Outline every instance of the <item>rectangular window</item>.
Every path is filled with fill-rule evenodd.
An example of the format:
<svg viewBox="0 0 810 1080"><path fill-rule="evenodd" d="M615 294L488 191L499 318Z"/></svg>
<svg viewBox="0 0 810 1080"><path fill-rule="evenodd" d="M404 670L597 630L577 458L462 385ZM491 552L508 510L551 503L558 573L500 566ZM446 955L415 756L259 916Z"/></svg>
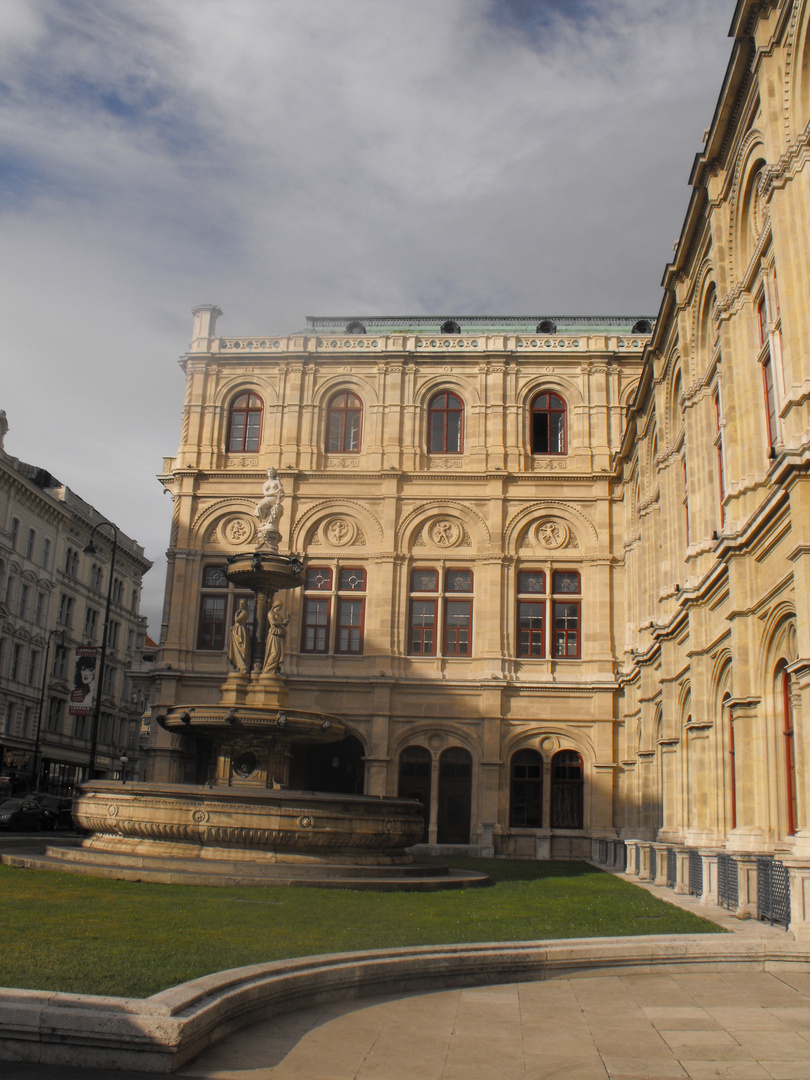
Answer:
<svg viewBox="0 0 810 1080"><path fill-rule="evenodd" d="M111 621L109 626L108 637L108 644L111 649L116 649L118 645L119 634L120 630L120 624L115 621Z"/></svg>
<svg viewBox="0 0 810 1080"><path fill-rule="evenodd" d="M57 645L55 650L52 671L52 675L56 678L65 678L67 672L68 650L66 646L62 645Z"/></svg>
<svg viewBox="0 0 810 1080"><path fill-rule="evenodd" d="M330 568L323 568L315 567L307 570L305 586L305 589L309 591L331 591L332 583L332 572Z"/></svg>
<svg viewBox="0 0 810 1080"><path fill-rule="evenodd" d="M60 600L59 624L68 627L72 626L73 610L74 602L72 597L62 594Z"/></svg>
<svg viewBox="0 0 810 1080"><path fill-rule="evenodd" d="M38 651L32 650L29 654L27 677L27 683L30 685L34 685L36 680L38 668L39 656L40 655Z"/></svg>
<svg viewBox="0 0 810 1080"><path fill-rule="evenodd" d="M544 635L544 620L545 600L526 601L521 600L518 605L518 620L519 656L526 657L542 658L545 654Z"/></svg>
<svg viewBox="0 0 810 1080"><path fill-rule="evenodd" d="M25 706L23 712L22 729L20 733L23 738L27 738L33 734L31 721L32 715L32 710L31 706Z"/></svg>
<svg viewBox="0 0 810 1080"><path fill-rule="evenodd" d="M47 731L56 732L60 730L64 707L64 702L61 698L50 697L47 716Z"/></svg>
<svg viewBox="0 0 810 1080"><path fill-rule="evenodd" d="M451 569L446 571L445 578L445 591L456 593L471 593L473 590L473 576L471 570L463 570Z"/></svg>
<svg viewBox="0 0 810 1080"><path fill-rule="evenodd" d="M28 584L21 583L18 601L18 611L17 613L20 618L25 618L27 610L30 588Z"/></svg>
<svg viewBox="0 0 810 1080"><path fill-rule="evenodd" d="M95 640L97 631L98 613L95 609L87 608L85 615L83 638L89 643Z"/></svg>
<svg viewBox="0 0 810 1080"><path fill-rule="evenodd" d="M36 535L35 529L29 529L27 539L26 550L25 555L27 559L31 560L33 557Z"/></svg>
<svg viewBox="0 0 810 1080"><path fill-rule="evenodd" d="M714 399L715 419L715 441L720 507L720 521L722 527L725 523L725 485L723 445L720 402L719 393L715 393Z"/></svg>
<svg viewBox="0 0 810 1080"><path fill-rule="evenodd" d="M468 600L446 600L444 607L444 656L470 656L471 644L472 601Z"/></svg>
<svg viewBox="0 0 810 1080"><path fill-rule="evenodd" d="M773 449L777 440L777 416L772 364L770 354L762 361L763 388L764 392L767 440L769 448Z"/></svg>
<svg viewBox="0 0 810 1080"><path fill-rule="evenodd" d="M364 599L350 599L341 597L338 601L338 619L337 638L334 650L338 653L362 653L363 647Z"/></svg>
<svg viewBox="0 0 810 1080"><path fill-rule="evenodd" d="M85 715L76 715L74 718L74 737L83 740L87 737L88 717Z"/></svg>
<svg viewBox="0 0 810 1080"><path fill-rule="evenodd" d="M109 666L105 666L102 687L103 693L113 696L115 692L116 678L116 670Z"/></svg>
<svg viewBox="0 0 810 1080"><path fill-rule="evenodd" d="M414 655L435 655L436 647L435 629L436 625L436 600L412 600L411 605L411 614L409 636L410 643L409 652Z"/></svg>
<svg viewBox="0 0 810 1080"><path fill-rule="evenodd" d="M365 591L366 583L366 577L365 570L361 569L347 568L339 571L339 587L340 591Z"/></svg>
<svg viewBox="0 0 810 1080"><path fill-rule="evenodd" d="M578 602L574 603L554 601L553 606L554 636L554 658L578 658L580 654L579 650L580 642L579 628L580 616L580 606Z"/></svg>
<svg viewBox="0 0 810 1080"><path fill-rule="evenodd" d="M37 596L35 611L35 623L41 627L44 623L46 607L46 593L39 592Z"/></svg>
<svg viewBox="0 0 810 1080"><path fill-rule="evenodd" d="M418 568L412 571L411 578L411 592L438 592L438 570Z"/></svg>
<svg viewBox="0 0 810 1080"><path fill-rule="evenodd" d="M15 644L13 648L12 657L10 677L12 681L17 680L21 669L22 653L22 644Z"/></svg>
<svg viewBox="0 0 810 1080"><path fill-rule="evenodd" d="M197 648L203 650L220 650L224 647L226 618L227 595L202 595L201 602L198 632Z"/></svg>
<svg viewBox="0 0 810 1080"><path fill-rule="evenodd" d="M310 653L324 653L328 652L330 600L326 598L304 598L302 651Z"/></svg>
<svg viewBox="0 0 810 1080"><path fill-rule="evenodd" d="M46 538L43 540L42 557L41 564L43 568L48 568L50 557L51 543L50 539Z"/></svg>

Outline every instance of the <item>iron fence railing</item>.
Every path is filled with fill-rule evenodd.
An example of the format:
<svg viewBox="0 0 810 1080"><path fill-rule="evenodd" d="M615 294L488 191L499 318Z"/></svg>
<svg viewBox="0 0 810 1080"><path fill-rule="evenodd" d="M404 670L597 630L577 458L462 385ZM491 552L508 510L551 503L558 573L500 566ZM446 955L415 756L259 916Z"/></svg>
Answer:
<svg viewBox="0 0 810 1080"><path fill-rule="evenodd" d="M789 928L790 922L790 889L788 869L783 864L771 858L757 858L757 915L758 919Z"/></svg>
<svg viewBox="0 0 810 1080"><path fill-rule="evenodd" d="M649 855L650 877L654 883L657 875L657 853L654 846L650 844Z"/></svg>
<svg viewBox="0 0 810 1080"><path fill-rule="evenodd" d="M668 888L674 888L677 883L677 859L675 849L668 846L666 853L667 864L666 875L666 883Z"/></svg>
<svg viewBox="0 0 810 1080"><path fill-rule="evenodd" d="M729 909L737 909L739 902L739 887L738 866L736 860L731 856L725 853L718 853L718 904Z"/></svg>
<svg viewBox="0 0 810 1080"><path fill-rule="evenodd" d="M688 890L690 895L699 896L703 896L703 863L702 858L698 851L690 850L688 854L689 878L689 888Z"/></svg>

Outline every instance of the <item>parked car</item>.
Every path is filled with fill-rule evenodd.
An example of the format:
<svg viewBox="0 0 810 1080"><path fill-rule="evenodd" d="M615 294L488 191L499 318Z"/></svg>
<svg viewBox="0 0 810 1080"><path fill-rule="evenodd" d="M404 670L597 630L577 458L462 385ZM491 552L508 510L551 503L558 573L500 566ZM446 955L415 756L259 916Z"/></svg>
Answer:
<svg viewBox="0 0 810 1080"><path fill-rule="evenodd" d="M61 797L45 793L35 793L32 797L39 805L42 810L41 828L54 830L62 828L69 829L73 828L72 808L73 800L67 797Z"/></svg>
<svg viewBox="0 0 810 1080"><path fill-rule="evenodd" d="M35 830L40 827L43 815L43 810L34 798L28 797L22 798L9 798L0 802L0 829L17 830L24 829Z"/></svg>

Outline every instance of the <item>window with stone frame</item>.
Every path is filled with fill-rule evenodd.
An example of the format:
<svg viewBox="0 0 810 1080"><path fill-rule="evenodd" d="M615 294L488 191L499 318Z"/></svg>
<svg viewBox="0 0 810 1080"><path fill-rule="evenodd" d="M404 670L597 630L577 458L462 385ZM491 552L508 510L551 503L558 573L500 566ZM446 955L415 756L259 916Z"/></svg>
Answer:
<svg viewBox="0 0 810 1080"><path fill-rule="evenodd" d="M780 442L778 407L778 388L776 383L775 348L773 323L778 321L769 319L769 307L767 293L764 289L757 302L757 320L759 335L759 362L762 374L766 438L769 455L773 455L775 446Z"/></svg>
<svg viewBox="0 0 810 1080"><path fill-rule="evenodd" d="M448 454L452 453L457 454L463 451L463 433L464 403L455 393L443 391L431 397L428 407L428 448L430 453Z"/></svg>
<svg viewBox="0 0 810 1080"><path fill-rule="evenodd" d="M567 453L567 407L565 401L557 394L547 391L543 391L534 397L531 407L531 452L535 455L563 455Z"/></svg>
<svg viewBox="0 0 810 1080"><path fill-rule="evenodd" d="M306 573L302 611L302 628L301 649L303 653L326 653L333 652L337 655L358 655L363 654L366 594L366 569L354 566L313 566Z"/></svg>
<svg viewBox="0 0 810 1080"><path fill-rule="evenodd" d="M34 528L29 528L27 538L25 556L28 559L32 561L33 557L36 539L36 532Z"/></svg>
<svg viewBox="0 0 810 1080"><path fill-rule="evenodd" d="M542 569L525 568L517 572L517 655L521 658L579 659L581 655L581 579L578 570L552 569L548 574Z"/></svg>
<svg viewBox="0 0 810 1080"><path fill-rule="evenodd" d="M362 413L363 409L361 398L349 391L341 391L331 397L327 409L327 423L326 450L330 453L359 453L361 442Z"/></svg>
<svg viewBox="0 0 810 1080"><path fill-rule="evenodd" d="M443 570L436 567L416 567L411 572L407 653L413 656L435 656L439 650L444 657L469 657L472 653L473 573L472 569L451 567Z"/></svg>
<svg viewBox="0 0 810 1080"><path fill-rule="evenodd" d="M233 399L229 412L227 442L227 452L256 453L260 444L263 408L262 399L254 392L242 392Z"/></svg>
<svg viewBox="0 0 810 1080"><path fill-rule="evenodd" d="M552 794L551 801L551 827L561 829L583 829L583 811L584 777L582 757L573 750L561 750L552 757L551 768Z"/></svg>
<svg viewBox="0 0 810 1080"><path fill-rule="evenodd" d="M512 756L510 766L510 828L542 828L542 818L543 759L539 752L528 748L517 751Z"/></svg>
<svg viewBox="0 0 810 1080"><path fill-rule="evenodd" d="M234 588L225 575L225 567L223 563L216 564L212 563L203 566L199 602L197 641L197 649L204 651L223 651L227 646L229 630L240 599L247 599L250 615L247 631L252 634L254 615L255 599L252 593Z"/></svg>
<svg viewBox="0 0 810 1080"><path fill-rule="evenodd" d="M51 732L57 732L61 730L64 713L65 700L57 697L51 697L49 700L46 722L47 730Z"/></svg>

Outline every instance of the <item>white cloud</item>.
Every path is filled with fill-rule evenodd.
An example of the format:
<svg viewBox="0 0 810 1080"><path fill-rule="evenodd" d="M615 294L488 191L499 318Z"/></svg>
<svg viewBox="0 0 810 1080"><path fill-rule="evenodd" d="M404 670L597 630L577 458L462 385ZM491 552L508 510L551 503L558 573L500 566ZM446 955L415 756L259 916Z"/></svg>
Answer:
<svg viewBox="0 0 810 1080"><path fill-rule="evenodd" d="M305 313L655 313L660 299L658 284L687 204L689 167L711 117L730 49L726 35L734 0L616 0L552 5L464 0L120 0L5 0L0 6L0 121L5 145L0 167L6 367L1 405L9 414L8 451L48 468L159 556L168 541L169 507L153 477L177 443L183 377L174 361L189 339L191 305L214 301L224 308L223 333L284 332L301 327ZM154 635L162 583L156 572L147 576L147 603ZM537 24L530 16L558 14Z"/></svg>

